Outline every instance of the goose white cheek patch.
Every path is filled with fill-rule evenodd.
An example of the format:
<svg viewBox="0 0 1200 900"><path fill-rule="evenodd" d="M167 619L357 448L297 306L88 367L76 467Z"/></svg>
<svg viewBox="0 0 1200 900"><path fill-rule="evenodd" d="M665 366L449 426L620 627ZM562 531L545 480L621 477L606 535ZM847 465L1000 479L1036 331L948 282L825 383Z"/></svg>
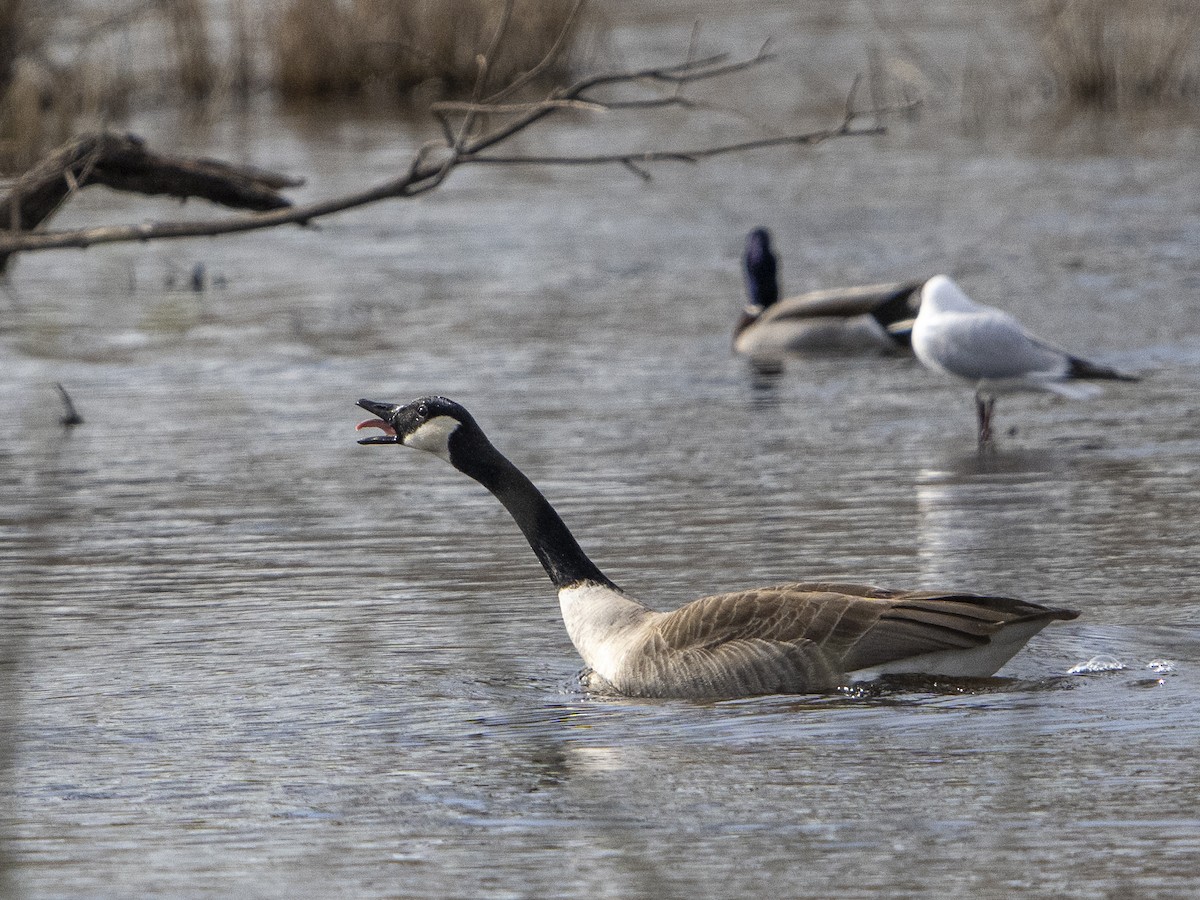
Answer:
<svg viewBox="0 0 1200 900"><path fill-rule="evenodd" d="M404 445L432 453L450 462L449 443L450 436L460 424L457 420L449 416L442 415L429 420L424 423L403 438Z"/></svg>

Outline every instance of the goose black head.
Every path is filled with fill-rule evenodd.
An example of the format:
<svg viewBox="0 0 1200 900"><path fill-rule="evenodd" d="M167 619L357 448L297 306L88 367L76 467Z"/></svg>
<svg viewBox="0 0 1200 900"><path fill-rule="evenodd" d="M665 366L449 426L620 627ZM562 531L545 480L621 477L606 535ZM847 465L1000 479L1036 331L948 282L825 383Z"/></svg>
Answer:
<svg viewBox="0 0 1200 900"><path fill-rule="evenodd" d="M457 403L445 397L431 396L417 399L405 405L393 404L361 399L356 404L378 418L361 422L356 429L380 428L385 434L360 439L359 444L397 444L428 451L449 461L451 437L462 430L477 432L478 427L468 411Z"/></svg>
<svg viewBox="0 0 1200 900"><path fill-rule="evenodd" d="M743 260L748 294L752 305L765 310L779 299L779 293L776 258L771 247L770 234L766 228L758 227L748 233Z"/></svg>

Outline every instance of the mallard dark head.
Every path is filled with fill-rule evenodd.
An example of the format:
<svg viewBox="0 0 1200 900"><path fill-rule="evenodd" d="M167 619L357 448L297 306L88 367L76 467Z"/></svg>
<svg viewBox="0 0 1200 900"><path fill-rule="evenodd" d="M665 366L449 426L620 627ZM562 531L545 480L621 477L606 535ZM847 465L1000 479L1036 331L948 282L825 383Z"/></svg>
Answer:
<svg viewBox="0 0 1200 900"><path fill-rule="evenodd" d="M770 234L766 228L759 227L752 230L747 236L743 260L747 291L751 306L766 309L779 299L777 261L771 247Z"/></svg>

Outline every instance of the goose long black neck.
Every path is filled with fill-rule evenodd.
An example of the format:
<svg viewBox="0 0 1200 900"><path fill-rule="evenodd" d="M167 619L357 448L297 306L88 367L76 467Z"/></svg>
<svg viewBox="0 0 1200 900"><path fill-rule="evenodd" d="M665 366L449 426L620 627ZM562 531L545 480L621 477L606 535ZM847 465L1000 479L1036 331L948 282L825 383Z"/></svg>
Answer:
<svg viewBox="0 0 1200 900"><path fill-rule="evenodd" d="M559 515L527 476L498 451L477 428L460 428L450 438L450 459L454 466L480 483L492 493L509 512L523 533L554 585L559 588L583 582L592 582L617 588L586 555Z"/></svg>

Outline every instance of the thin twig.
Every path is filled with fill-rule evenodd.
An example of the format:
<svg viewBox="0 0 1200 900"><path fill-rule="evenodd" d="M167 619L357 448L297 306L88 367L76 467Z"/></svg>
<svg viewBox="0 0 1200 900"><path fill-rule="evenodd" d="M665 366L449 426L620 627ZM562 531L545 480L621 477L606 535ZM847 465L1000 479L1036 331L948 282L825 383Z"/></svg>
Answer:
<svg viewBox="0 0 1200 900"><path fill-rule="evenodd" d="M473 90L471 104L479 104L482 100L488 78L497 53L510 24L515 0L506 0L501 12L500 22L485 53L477 58L479 70ZM478 113L469 110L461 123L454 145L456 152L461 152L476 122Z"/></svg>
<svg viewBox="0 0 1200 900"><path fill-rule="evenodd" d="M681 80L696 81L719 77L755 66L774 58L773 54L760 54L748 59L728 63L729 54L722 53L688 63L648 68L632 72L615 72L591 76L576 83L572 90L582 91L612 83L646 80L673 84Z"/></svg>
<svg viewBox="0 0 1200 900"><path fill-rule="evenodd" d="M844 114L843 123L848 125L855 117L855 113L854 109L856 96L862 77L862 73L857 73L854 78L850 89L847 95L844 106Z"/></svg>
<svg viewBox="0 0 1200 900"><path fill-rule="evenodd" d="M699 80L735 73L765 63L774 57L760 53L754 57L746 60L727 62L729 55L725 53L714 55L691 63L664 67L652 67L620 73L606 73L582 78L567 88L557 91L551 96L555 99L594 99L584 97L585 92L600 86L623 82L630 83L652 80L672 82L680 78ZM471 143L468 149L470 154L476 154L504 141L555 111L549 107L540 107L501 126Z"/></svg>
<svg viewBox="0 0 1200 900"><path fill-rule="evenodd" d="M638 165L629 158L620 160L621 163L644 181L649 181L653 179L650 172Z"/></svg>
<svg viewBox="0 0 1200 900"><path fill-rule="evenodd" d="M728 154L788 145L811 146L837 137L877 135L883 133L884 128L873 126L856 129L846 125L842 126L801 134L767 137L687 150L664 150L606 154L560 156L526 155L473 155L461 158L460 164L548 165L559 166L587 166L611 164L634 165L645 165L658 162L696 162L700 160Z"/></svg>
<svg viewBox="0 0 1200 900"><path fill-rule="evenodd" d="M495 104L512 95L546 71L562 53L568 39L587 0L576 0L553 44L540 61L522 75L513 80L510 84L488 97L483 102L490 104Z"/></svg>
<svg viewBox="0 0 1200 900"><path fill-rule="evenodd" d="M543 108L550 109L572 109L594 111L604 111L620 107L620 104L573 99L551 99L507 104L492 104L486 101L477 103L464 101L440 101L431 105L431 111L436 114L447 113L473 113L506 114L526 113Z"/></svg>
<svg viewBox="0 0 1200 900"><path fill-rule="evenodd" d="M696 20L693 25L685 58L685 64L690 65L695 57L695 52L701 26L700 20ZM678 82L675 87L674 96L681 99L685 82Z"/></svg>

